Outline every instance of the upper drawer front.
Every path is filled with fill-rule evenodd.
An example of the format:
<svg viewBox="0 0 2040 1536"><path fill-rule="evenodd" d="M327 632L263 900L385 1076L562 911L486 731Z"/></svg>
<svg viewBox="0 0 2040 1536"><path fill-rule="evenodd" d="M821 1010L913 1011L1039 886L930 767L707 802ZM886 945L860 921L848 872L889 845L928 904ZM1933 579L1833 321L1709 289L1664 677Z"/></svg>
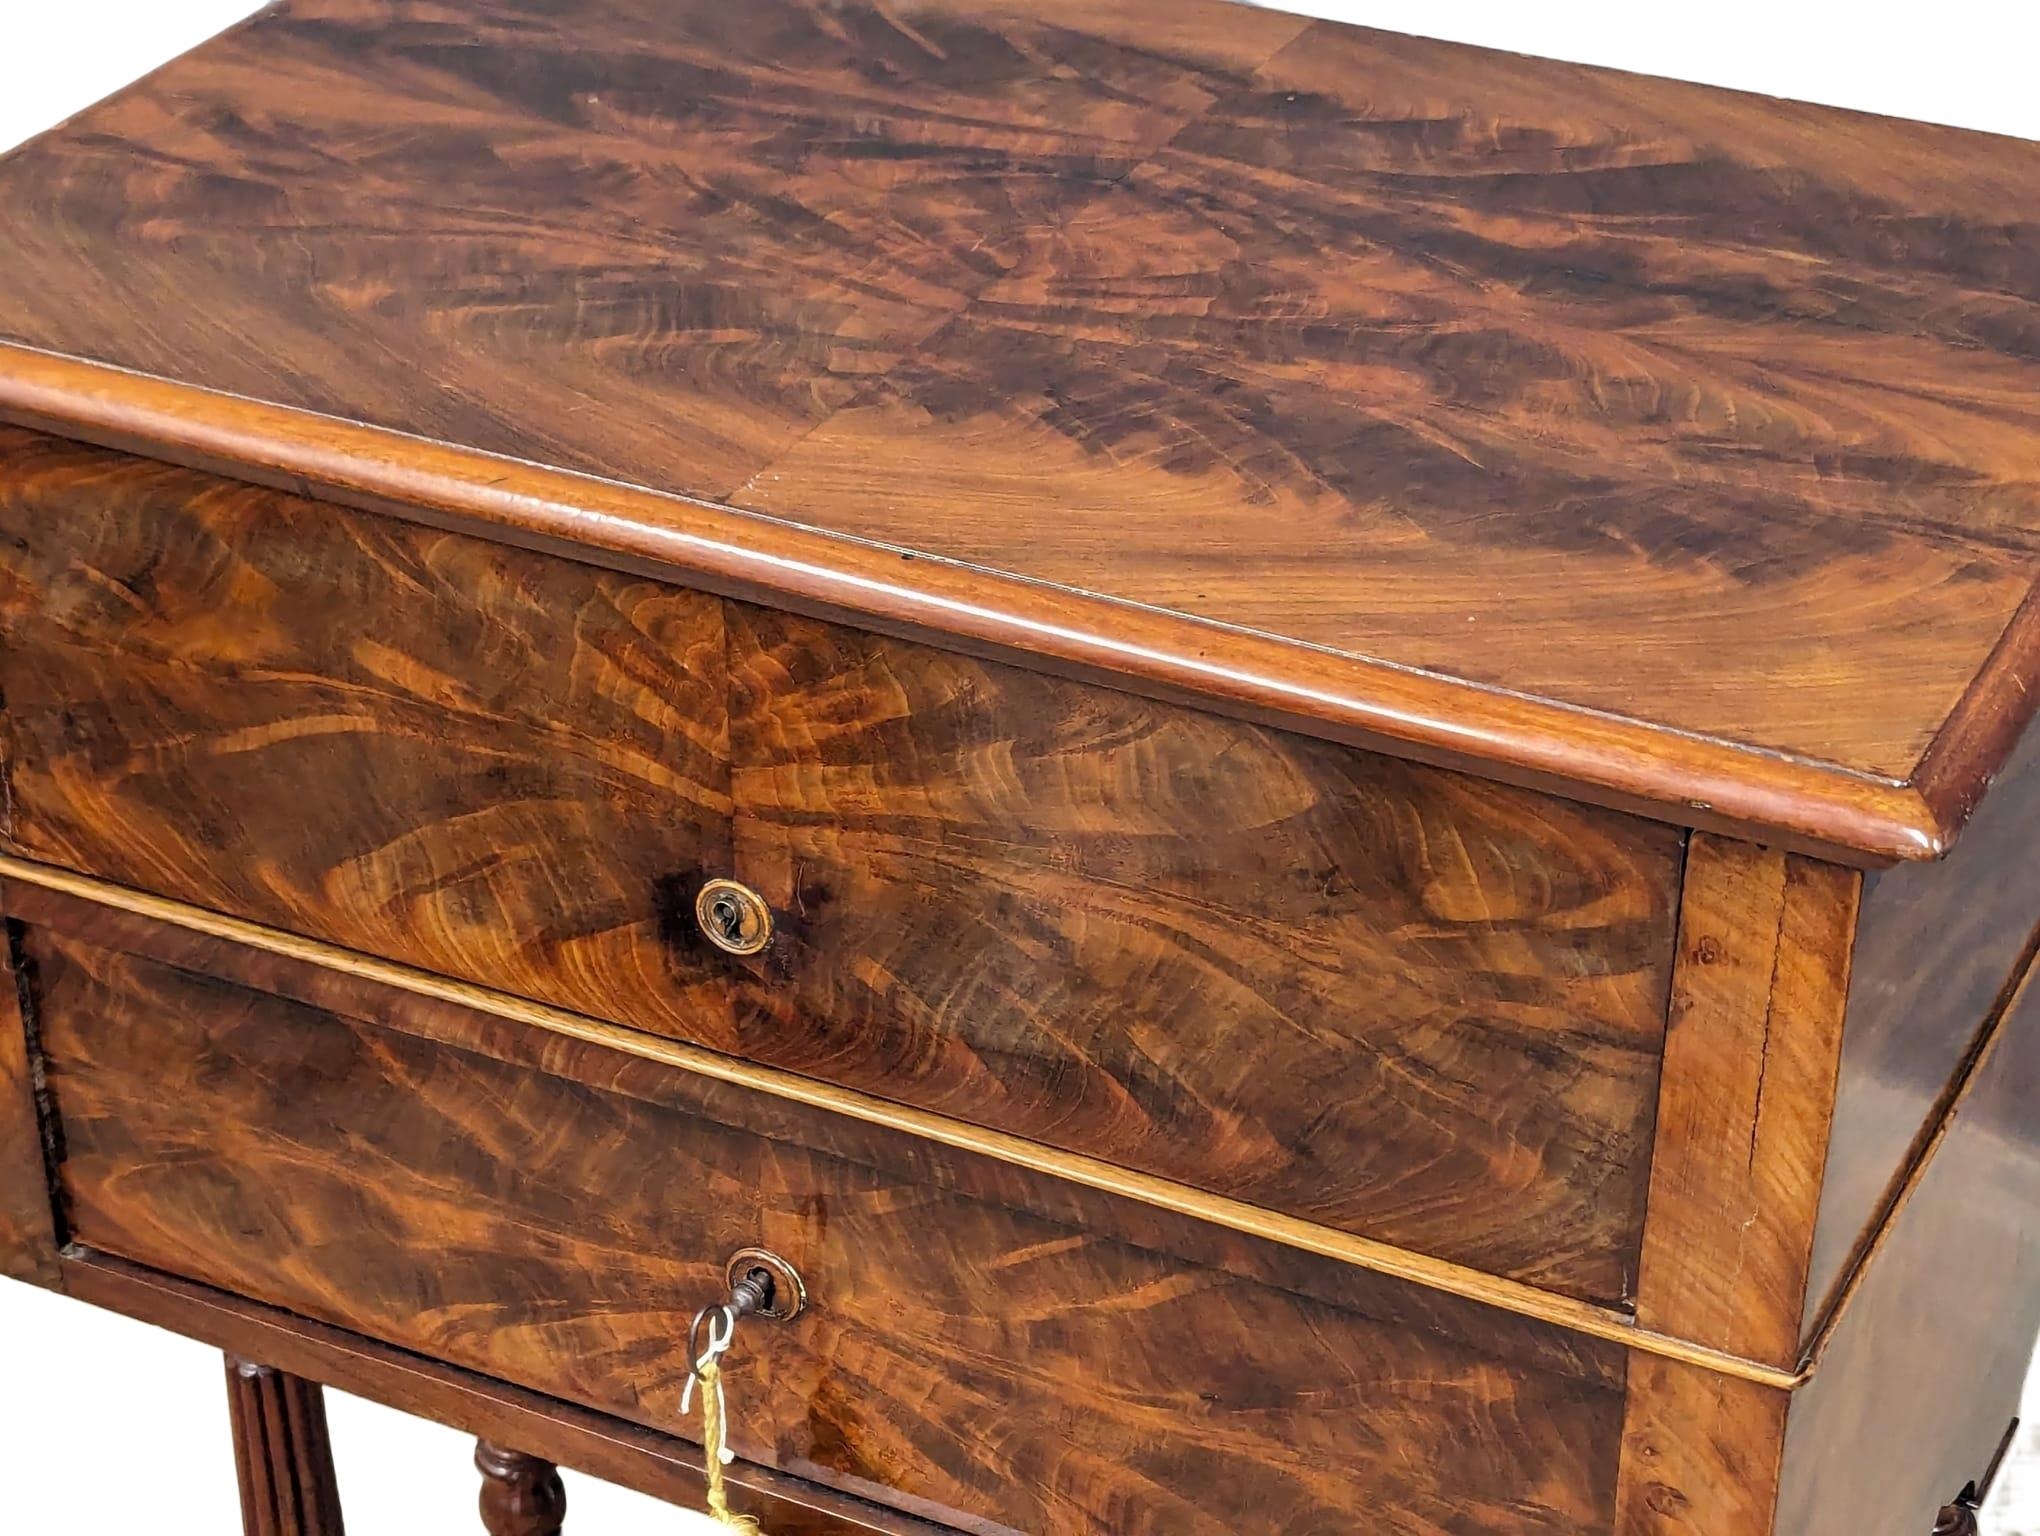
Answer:
<svg viewBox="0 0 2040 1536"><path fill-rule="evenodd" d="M1464 1305L1458 1328L1405 1326L1395 1309L1429 1304L1386 1281L1371 1305L1315 1299L956 1188L926 1146L608 1051L437 1012L400 1030L31 928L52 1090L64 1128L63 1190L78 1241L669 1431L692 1431L678 1410L691 1313L721 1295L725 1257L760 1241L799 1267L812 1306L792 1324L749 1323L730 1362L734 1441L741 1455L938 1518L1037 1536L1214 1536L1255 1531L1340 1536L1362 1529L1488 1536L1599 1536L1608 1529L1621 1411L1621 1353ZM406 1019L407 1003L366 996L366 1010Z"/></svg>
<svg viewBox="0 0 2040 1536"><path fill-rule="evenodd" d="M8 836L26 854L565 1007L695 1041L1595 1301L1622 1298L1634 1273L1671 948L1680 836L1663 827L1304 738L46 439L0 432L0 672L13 734ZM713 952L693 925L692 893L716 873L756 885L778 911L774 946L750 962Z"/></svg>
<svg viewBox="0 0 2040 1536"><path fill-rule="evenodd" d="M779 938L741 993L741 1041L801 1070L833 1076L851 1062L974 1118L1276 1209L1598 1300L1624 1298L1633 1279L1666 1010L1680 837L1670 829L1399 760L789 615L730 604L734 836L737 866L782 915Z"/></svg>

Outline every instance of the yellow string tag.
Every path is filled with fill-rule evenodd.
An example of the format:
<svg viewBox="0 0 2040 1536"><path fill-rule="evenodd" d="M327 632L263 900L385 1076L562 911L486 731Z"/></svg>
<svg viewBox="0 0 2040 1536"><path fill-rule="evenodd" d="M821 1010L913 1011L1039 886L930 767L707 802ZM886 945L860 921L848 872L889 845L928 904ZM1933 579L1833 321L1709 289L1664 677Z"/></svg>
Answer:
<svg viewBox="0 0 2040 1536"><path fill-rule="evenodd" d="M717 1524L755 1536L764 1536L758 1521L750 1516L742 1516L730 1508L730 1494L721 1473L730 1460L729 1404L722 1390L722 1361L717 1357L721 1350L712 1350L694 1369L694 1376L702 1388L702 1461L708 1485L708 1512Z"/></svg>

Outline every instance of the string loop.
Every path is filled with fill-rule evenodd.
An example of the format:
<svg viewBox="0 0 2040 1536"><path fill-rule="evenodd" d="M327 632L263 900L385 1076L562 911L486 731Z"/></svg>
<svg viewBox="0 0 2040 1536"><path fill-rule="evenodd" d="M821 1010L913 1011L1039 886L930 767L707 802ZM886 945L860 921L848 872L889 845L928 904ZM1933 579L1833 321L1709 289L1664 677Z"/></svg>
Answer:
<svg viewBox="0 0 2040 1536"><path fill-rule="evenodd" d="M690 1326L688 1344L692 1367L681 1398L682 1415L690 1413L698 1384L701 1398L703 1460L708 1514L721 1525L754 1536L763 1536L756 1518L734 1512L729 1504L725 1468L735 1458L727 1445L727 1400L720 1362L734 1341L737 1315L729 1304L717 1304L701 1309Z"/></svg>

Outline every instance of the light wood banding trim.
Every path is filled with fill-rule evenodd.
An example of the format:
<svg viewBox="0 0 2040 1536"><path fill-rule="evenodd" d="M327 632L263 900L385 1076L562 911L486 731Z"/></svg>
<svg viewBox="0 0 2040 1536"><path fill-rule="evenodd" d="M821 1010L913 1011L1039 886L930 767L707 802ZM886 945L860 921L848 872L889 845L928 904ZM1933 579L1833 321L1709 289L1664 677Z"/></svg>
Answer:
<svg viewBox="0 0 2040 1536"><path fill-rule="evenodd" d="M1638 1323L1785 1369L1795 1361L1837 1079L1850 956L1861 886L1857 872L1738 842L1696 834L1689 847L1638 1290Z"/></svg>
<svg viewBox="0 0 2040 1536"><path fill-rule="evenodd" d="M636 1030L586 1017L12 856L0 855L0 877L395 988L903 1133L1151 1206L1665 1358L1782 1389L1798 1384L1795 1373L1645 1328L1620 1312L1491 1275L1019 1138Z"/></svg>

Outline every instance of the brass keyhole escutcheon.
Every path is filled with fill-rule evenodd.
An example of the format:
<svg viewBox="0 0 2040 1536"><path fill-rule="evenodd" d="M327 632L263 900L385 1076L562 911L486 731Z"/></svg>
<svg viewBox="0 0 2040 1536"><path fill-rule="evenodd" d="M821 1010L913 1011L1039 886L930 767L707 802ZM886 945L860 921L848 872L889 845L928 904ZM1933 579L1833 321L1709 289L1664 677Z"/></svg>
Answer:
<svg viewBox="0 0 2040 1536"><path fill-rule="evenodd" d="M733 1297L748 1294L749 1302L741 1309L747 1314L782 1321L798 1316L805 1308L807 1301L805 1285L797 1271L790 1262L769 1250L754 1247L741 1249L726 1261L726 1276Z"/></svg>
<svg viewBox="0 0 2040 1536"><path fill-rule="evenodd" d="M771 940L773 926L770 910L762 898L747 886L732 880L721 878L708 881L698 893L695 905L697 921L704 935L719 948L734 955L753 955L763 950Z"/></svg>

